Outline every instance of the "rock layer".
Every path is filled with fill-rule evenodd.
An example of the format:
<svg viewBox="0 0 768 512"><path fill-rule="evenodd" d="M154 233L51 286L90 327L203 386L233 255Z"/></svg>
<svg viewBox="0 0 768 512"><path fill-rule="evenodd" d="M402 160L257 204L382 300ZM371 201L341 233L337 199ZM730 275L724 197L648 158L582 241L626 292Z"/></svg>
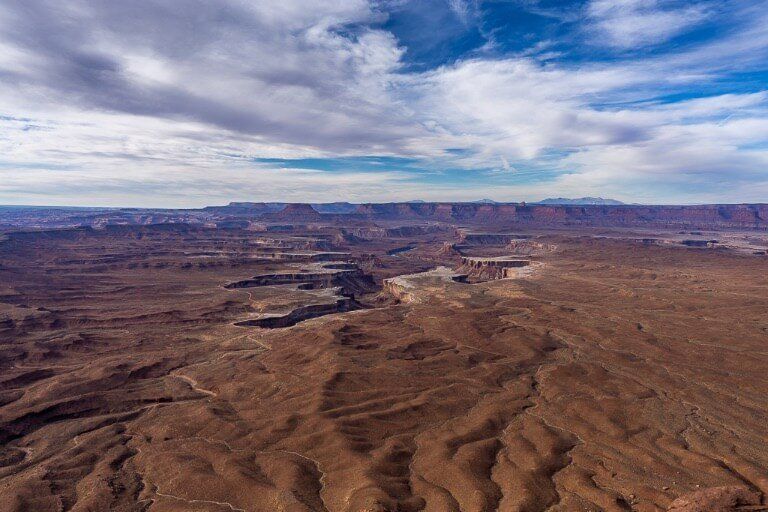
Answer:
<svg viewBox="0 0 768 512"><path fill-rule="evenodd" d="M513 277L515 274L509 270L517 269L531 265L531 260L503 256L501 257L462 257L459 271L464 272L472 278L477 280L488 279L502 279L508 277Z"/></svg>
<svg viewBox="0 0 768 512"><path fill-rule="evenodd" d="M515 204L419 203L361 204L356 211L357 215L372 219L405 219L434 220L448 222L479 222L495 226L533 225L538 226L595 226L722 229L733 228L768 230L768 205L761 204L749 205L650 206L634 206L630 205L612 206L593 205L581 206L547 206Z"/></svg>

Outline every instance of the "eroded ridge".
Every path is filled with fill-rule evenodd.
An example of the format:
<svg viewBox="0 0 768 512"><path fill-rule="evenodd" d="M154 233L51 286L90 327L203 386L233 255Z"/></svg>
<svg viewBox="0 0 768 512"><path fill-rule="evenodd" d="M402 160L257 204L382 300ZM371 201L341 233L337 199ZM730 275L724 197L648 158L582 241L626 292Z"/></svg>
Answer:
<svg viewBox="0 0 768 512"><path fill-rule="evenodd" d="M643 242L635 233L612 237L505 231L473 239L455 226L316 226L300 229L278 218L266 235L249 230L197 230L182 226L24 235L0 244L0 510L72 510L412 512L699 510L711 500L729 500L741 510L761 510L768 487L766 351L768 286L763 257L743 252ZM525 259L536 272L469 279L461 257L485 262ZM343 298L370 306L359 310L286 321L286 316ZM277 330L235 325L270 318ZM345 254L343 260L323 261L319 253ZM270 252L296 255L270 258Z"/></svg>

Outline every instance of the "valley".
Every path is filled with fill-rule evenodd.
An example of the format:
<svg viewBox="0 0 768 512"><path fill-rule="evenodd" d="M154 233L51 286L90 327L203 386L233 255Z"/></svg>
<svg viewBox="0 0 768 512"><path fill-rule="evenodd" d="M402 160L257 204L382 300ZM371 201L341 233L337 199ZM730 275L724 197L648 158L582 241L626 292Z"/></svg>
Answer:
<svg viewBox="0 0 768 512"><path fill-rule="evenodd" d="M305 511L354 512L627 511L710 510L672 505L677 498L730 499L758 511L768 487L766 344L768 337L768 261L760 251L766 232L738 230L681 234L679 229L494 226L473 222L327 220L299 207L262 226L219 228L186 223L6 230L0 249L0 510ZM719 243L689 244L685 240L715 240Z"/></svg>

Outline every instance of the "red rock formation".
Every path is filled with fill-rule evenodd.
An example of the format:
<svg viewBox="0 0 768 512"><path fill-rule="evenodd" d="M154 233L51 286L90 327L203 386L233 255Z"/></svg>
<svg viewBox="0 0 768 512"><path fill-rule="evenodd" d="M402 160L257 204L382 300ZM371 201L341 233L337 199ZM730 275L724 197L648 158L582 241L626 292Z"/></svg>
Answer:
<svg viewBox="0 0 768 512"><path fill-rule="evenodd" d="M284 221L316 221L321 219L322 215L315 210L312 205L301 203L291 203L278 212L265 214L260 217L265 220Z"/></svg>
<svg viewBox="0 0 768 512"><path fill-rule="evenodd" d="M462 257L459 272L467 273L469 277L476 280L495 279L500 279L511 276L508 269L518 268L530 265L530 260L521 259L512 257L508 258L504 257L491 258L473 257Z"/></svg>
<svg viewBox="0 0 768 512"><path fill-rule="evenodd" d="M671 206L599 205L573 206L554 206L515 204L435 203L386 203L386 204L361 204L355 212L357 216L374 220L426 220L460 222L476 222L494 226L511 226L521 224L540 226L637 226L661 228L682 228L715 229L719 228L768 229L768 206L763 204Z"/></svg>
<svg viewBox="0 0 768 512"><path fill-rule="evenodd" d="M443 257L460 258L461 256L460 251L456 248L456 244L449 242L444 242L442 247L438 250L436 254Z"/></svg>

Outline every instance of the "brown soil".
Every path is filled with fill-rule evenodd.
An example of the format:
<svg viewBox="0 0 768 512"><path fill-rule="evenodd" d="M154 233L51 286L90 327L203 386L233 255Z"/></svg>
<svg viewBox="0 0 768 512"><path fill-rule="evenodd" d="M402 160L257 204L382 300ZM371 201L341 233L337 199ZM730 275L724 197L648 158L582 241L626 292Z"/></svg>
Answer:
<svg viewBox="0 0 768 512"><path fill-rule="evenodd" d="M520 278L465 284L436 273L408 277L408 301L378 290L383 279L455 263L456 254L440 252L444 243L460 243L453 230L398 232L365 239L328 228L301 240L303 253L333 250L350 254L338 271L367 277L356 284L316 278L310 287L281 283L226 289L226 284L318 268L310 253L285 261L260 256L255 249L260 235L244 230L134 229L132 235L95 232L24 237L0 244L0 511L326 511L330 512L662 511L686 494L671 510L759 510L768 485L768 279L764 257L573 234L537 237L536 269ZM289 327L266 328L235 325L265 315L280 316L345 297L344 287L356 290L357 310L299 319ZM293 234L270 233L270 243L289 253ZM488 256L510 253L507 239L487 251ZM387 251L413 245L416 249L388 256ZM708 491L717 487L739 488L734 492Z"/></svg>

